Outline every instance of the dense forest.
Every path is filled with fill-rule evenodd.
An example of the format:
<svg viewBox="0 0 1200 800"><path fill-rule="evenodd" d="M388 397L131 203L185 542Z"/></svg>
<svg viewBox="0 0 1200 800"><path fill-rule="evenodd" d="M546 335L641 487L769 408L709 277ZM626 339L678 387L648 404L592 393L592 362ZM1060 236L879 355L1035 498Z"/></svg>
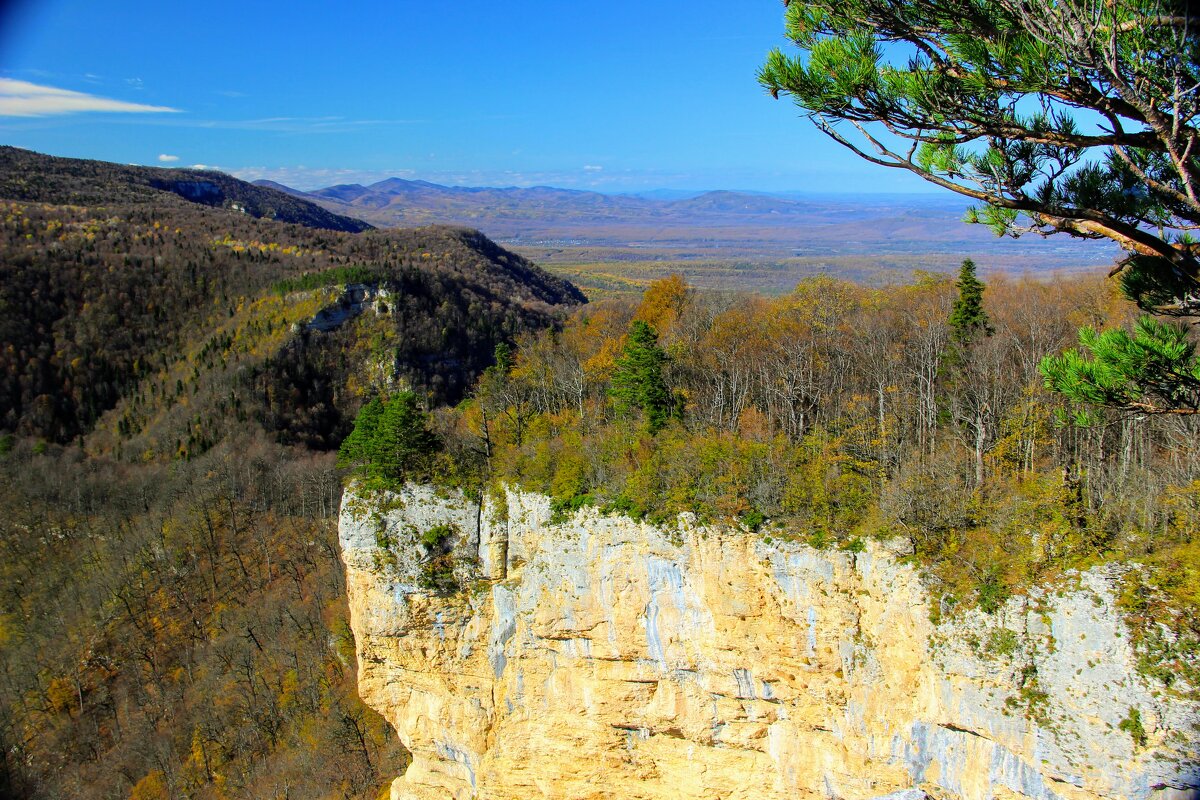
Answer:
<svg viewBox="0 0 1200 800"><path fill-rule="evenodd" d="M1071 580L1076 570L1107 562L1137 562L1123 570L1125 608L1144 655L1144 666L1168 684L1196 687L1200 634L1195 618L1200 512L1200 423L1196 415L1145 415L1078 407L1046 389L1040 362L1074 343L1078 327L1126 325L1128 307L1113 286L1098 278L1045 281L996 278L985 287L968 262L957 279L926 273L910 285L871 289L827 278L808 279L782 298L695 293L677 276L654 283L639 302L604 301L578 309L563 328L526 335L513 353L503 346L467 405L433 411L423 450L385 425L389 407L365 409L341 456L369 484L384 485L416 475L486 493L511 483L549 494L559 520L585 506L671 525L681 511L712 523L740 525L765 537L801 540L819 548L860 549L867 538L889 541L921 566L943 615L968 606L990 611L1030 586Z"/></svg>
<svg viewBox="0 0 1200 800"><path fill-rule="evenodd" d="M495 346L558 321L560 310L585 301L580 292L471 230L443 227L385 232L303 216L281 222L299 201L268 189L249 187L277 206L274 213L257 213L239 180L204 172L200 177L225 191L227 202L200 202L147 183L192 174L47 158L7 148L0 155L0 387L0 796L57 798L376 797L407 757L386 723L359 702L335 528L342 481L333 454L363 401L381 392L414 391L425 404L456 403L491 362Z"/></svg>
<svg viewBox="0 0 1200 800"><path fill-rule="evenodd" d="M361 704L356 693L354 644L347 621L335 526L340 480L330 457L286 449L250 435L227 440L200 458L166 464L128 466L53 447L40 455L22 443L0 460L1 539L4 556L0 564L0 744L0 796L159 799L183 797L373 797L404 765L405 752L385 722Z"/></svg>
<svg viewBox="0 0 1200 800"><path fill-rule="evenodd" d="M403 327L390 337L395 375L433 393L437 400L457 401L474 374L488 364L493 346L527 325L547 325L553 305L583 301L579 292L469 230L446 228L348 234L266 221L202 207L125 206L96 209L7 202L0 209L0 342L0 428L63 443L90 431L105 412L127 399L120 422L124 436L140 431L150 417L174 406L185 391L195 393L211 372L228 372L233 363L261 376L222 388L223 399L251 415L250 404L288 405L287 392L312 392L310 386L296 386L313 351L348 346L335 332L312 332L308 337L291 335L324 307L339 302L333 288L345 269L357 267L356 280L390 288L394 298L386 314ZM326 380L336 383L354 358Z"/></svg>

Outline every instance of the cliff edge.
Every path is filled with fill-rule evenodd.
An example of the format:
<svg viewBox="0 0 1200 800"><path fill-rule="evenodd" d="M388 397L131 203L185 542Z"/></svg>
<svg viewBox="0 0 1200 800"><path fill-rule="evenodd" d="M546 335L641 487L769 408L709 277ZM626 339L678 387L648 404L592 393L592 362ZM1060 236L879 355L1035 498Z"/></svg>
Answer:
<svg viewBox="0 0 1200 800"><path fill-rule="evenodd" d="M393 800L560 798L864 799L915 788L935 797L988 798L1179 800L1200 795L1200 704L1141 675L1114 600L1115 566L1075 575L1066 589L1013 598L993 616L967 611L935 626L917 571L877 542L856 553L824 550L741 531L698 525L685 514L673 526L656 526L584 509L566 520L553 520L548 498L514 491L480 503L426 487L409 486L394 495L345 493L339 525L363 699L393 723L414 761L392 787Z"/></svg>

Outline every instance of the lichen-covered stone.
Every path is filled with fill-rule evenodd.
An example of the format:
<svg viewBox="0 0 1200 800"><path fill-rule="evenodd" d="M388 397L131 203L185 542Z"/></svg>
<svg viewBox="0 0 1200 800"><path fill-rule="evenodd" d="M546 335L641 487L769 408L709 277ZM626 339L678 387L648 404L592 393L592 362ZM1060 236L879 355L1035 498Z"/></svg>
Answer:
<svg viewBox="0 0 1200 800"><path fill-rule="evenodd" d="M1199 708L1138 675L1126 631L1113 606L1113 574L1100 568L1078 576L1068 592L1014 598L993 617L973 612L936 627L930 622L929 599L914 570L874 543L863 553L826 552L724 528L700 527L684 514L675 526L657 527L584 509L563 525L552 525L548 499L518 491L480 506L421 487L407 487L402 493L368 499L346 492L340 528L363 698L395 726L414 761L392 787L393 799L659 798L823 798L930 797L1169 800L1195 796L1200 781ZM443 596L421 588L422 533L442 523L454 526L458 591ZM1122 725L1136 709L1146 738L1140 746Z"/></svg>

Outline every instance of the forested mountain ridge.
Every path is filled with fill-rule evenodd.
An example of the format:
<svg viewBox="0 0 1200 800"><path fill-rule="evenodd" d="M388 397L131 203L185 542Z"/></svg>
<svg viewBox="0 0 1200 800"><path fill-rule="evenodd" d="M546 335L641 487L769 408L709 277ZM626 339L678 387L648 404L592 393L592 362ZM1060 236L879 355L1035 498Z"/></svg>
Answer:
<svg viewBox="0 0 1200 800"><path fill-rule="evenodd" d="M98 165L89 193L109 186L117 200L90 207L21 201L5 201L0 222L0 342L0 429L62 442L88 433L102 414L125 399L142 409L141 416L155 417L170 390L184 390L173 374L170 387L145 384L140 395L125 396L152 375L164 380L174 368L196 381L206 367L189 362L196 342L220 341L237 350L237 325L270 333L275 352L255 351L257 377L241 375L244 388L258 381L255 398L230 399L249 416L274 397L307 396L292 377L270 377L272 365L287 361L293 371L314 350L356 346L353 332L310 332L301 325L293 337L290 328L335 300L329 287L353 281L388 287L404 295L388 309L396 326L372 345L376 352L392 341L394 375L442 400L456 400L490 360L494 345L525 328L550 324L554 307L585 301L575 288L469 230L439 227L401 231L349 233L263 219L187 202L162 191L134 199L141 186L120 181L106 183L108 165ZM13 186L43 186L32 195L60 198L37 171L7 170L0 191L19 195ZM343 381L362 358L337 356L329 361ZM208 364L229 362L213 344L203 355ZM338 422L326 419L321 437L337 436ZM302 316L288 317L283 306ZM360 357L372 348L357 347Z"/></svg>
<svg viewBox="0 0 1200 800"><path fill-rule="evenodd" d="M245 182L217 171L207 170L145 167L90 160L54 157L9 146L0 146L0 199L67 205L100 206L132 204L175 205L177 198L193 203L220 208L252 216L336 231L358 232L370 229L372 225L355 218L332 213L311 202L286 193Z"/></svg>

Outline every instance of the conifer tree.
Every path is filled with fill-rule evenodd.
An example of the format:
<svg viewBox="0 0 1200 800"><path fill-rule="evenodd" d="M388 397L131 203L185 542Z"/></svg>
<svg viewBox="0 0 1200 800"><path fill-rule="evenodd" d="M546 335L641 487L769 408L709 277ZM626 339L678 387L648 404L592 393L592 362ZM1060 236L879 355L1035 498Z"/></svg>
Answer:
<svg viewBox="0 0 1200 800"><path fill-rule="evenodd" d="M645 321L637 320L632 324L622 356L618 359L609 392L619 413L627 413L633 409L643 410L650 433L656 433L665 426L674 412L675 402L666 384L663 371L668 357L659 345L657 331Z"/></svg>
<svg viewBox="0 0 1200 800"><path fill-rule="evenodd" d="M960 347L967 347L981 336L990 336L994 331L982 302L985 284L976 277L976 266L972 260L966 258L962 263L956 285L959 294L954 302L949 320L949 324L951 339Z"/></svg>
<svg viewBox="0 0 1200 800"><path fill-rule="evenodd" d="M360 475L393 483L399 483L410 477L420 477L428 470L430 458L442 447L439 438L428 426L428 415L422 410L414 393L406 391L387 399L374 398L363 407L356 418L355 427L343 442L338 455L339 466L351 467Z"/></svg>
<svg viewBox="0 0 1200 800"><path fill-rule="evenodd" d="M994 434L992 403L993 399L987 380L980 380L979 366L972 351L982 338L990 337L994 332L982 302L985 285L976 277L976 265L968 258L962 262L956 285L958 291L948 322L950 341L942 362L948 406L948 414L962 438L971 445L975 456L975 485L982 484L984 476L984 454Z"/></svg>
<svg viewBox="0 0 1200 800"><path fill-rule="evenodd" d="M506 377L513 367L514 362L512 349L507 343L501 342L494 347L494 365L488 369L493 370L502 377Z"/></svg>
<svg viewBox="0 0 1200 800"><path fill-rule="evenodd" d="M355 419L354 427L342 442L338 452L337 465L343 468L355 468L369 463L373 457L372 449L377 445L379 425L384 409L383 400L376 396L361 407Z"/></svg>
<svg viewBox="0 0 1200 800"><path fill-rule="evenodd" d="M381 475L393 481L401 481L412 475L420 475L427 471L430 457L440 449L440 442L436 434L429 429L429 416L421 407L414 392L399 392L386 403L378 427L378 449L375 462Z"/></svg>

